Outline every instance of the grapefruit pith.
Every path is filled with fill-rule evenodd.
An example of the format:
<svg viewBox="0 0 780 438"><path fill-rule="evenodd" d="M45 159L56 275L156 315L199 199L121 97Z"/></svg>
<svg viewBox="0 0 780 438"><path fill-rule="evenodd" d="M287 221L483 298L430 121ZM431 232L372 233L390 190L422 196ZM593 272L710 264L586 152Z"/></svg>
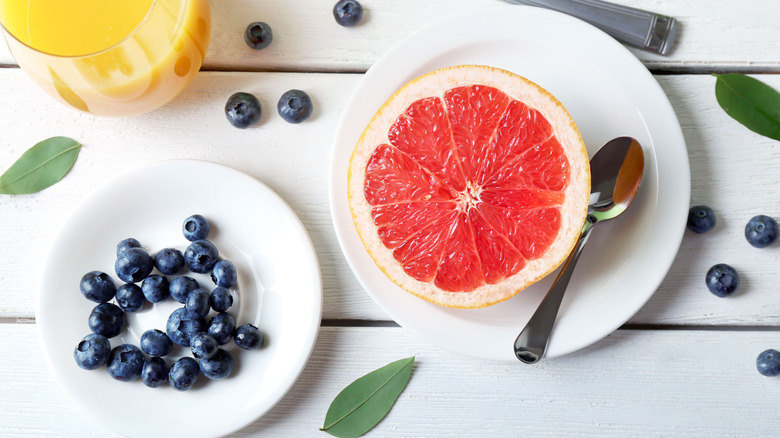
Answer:
<svg viewBox="0 0 780 438"><path fill-rule="evenodd" d="M406 291L439 305L462 308L484 307L506 300L556 269L565 259L578 238L586 217L590 188L588 153L574 122L558 100L536 84L512 72L485 66L464 65L436 70L407 83L382 106L365 129L349 159L348 194L353 221L367 251L384 274Z"/></svg>

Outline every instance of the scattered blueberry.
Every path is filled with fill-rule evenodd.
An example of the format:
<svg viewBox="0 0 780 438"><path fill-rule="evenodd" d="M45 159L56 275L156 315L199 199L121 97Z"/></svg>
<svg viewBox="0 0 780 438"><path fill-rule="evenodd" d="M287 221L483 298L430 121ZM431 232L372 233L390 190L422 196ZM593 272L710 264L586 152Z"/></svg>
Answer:
<svg viewBox="0 0 780 438"><path fill-rule="evenodd" d="M252 94L244 92L237 92L230 96L225 106L225 113L228 120L233 126L242 129L248 128L258 122L261 117L262 109L259 100Z"/></svg>
<svg viewBox="0 0 780 438"><path fill-rule="evenodd" d="M702 205L694 206L690 208L687 221L687 228L693 232L699 234L705 233L713 229L716 224L716 217L713 211L710 207Z"/></svg>
<svg viewBox="0 0 780 438"><path fill-rule="evenodd" d="M170 295L177 301L183 304L186 302L186 299L190 292L200 287L198 282L194 278L187 276L179 276L170 281L169 289Z"/></svg>
<svg viewBox="0 0 780 438"><path fill-rule="evenodd" d="M757 215L750 219L745 229L745 237L750 244L757 248L764 248L773 244L778 239L778 224L773 218L763 215Z"/></svg>
<svg viewBox="0 0 780 438"><path fill-rule="evenodd" d="M770 377L780 375L780 352L774 349L767 349L758 355L756 362L757 369L760 374Z"/></svg>
<svg viewBox="0 0 780 438"><path fill-rule="evenodd" d="M731 295L737 290L739 283L739 276L734 268L727 264L716 264L709 269L706 274L706 285L710 292L719 297L726 297Z"/></svg>
<svg viewBox="0 0 780 438"><path fill-rule="evenodd" d="M172 275L176 274L184 268L184 261L183 254L179 250L171 248L166 248L155 254L154 261L155 267L163 274L168 275Z"/></svg>
<svg viewBox="0 0 780 438"><path fill-rule="evenodd" d="M154 388L159 387L168 381L169 369L164 359L157 357L149 357L144 363L142 367L141 376L142 381L146 386Z"/></svg>
<svg viewBox="0 0 780 438"><path fill-rule="evenodd" d="M251 324L246 324L237 328L235 334L234 341L237 346L243 349L248 350L262 348L264 341L264 335L258 328Z"/></svg>
<svg viewBox="0 0 780 438"><path fill-rule="evenodd" d="M244 34L244 40L252 49L259 50L265 48L273 41L273 35L271 27L266 22L252 22L247 27Z"/></svg>
<svg viewBox="0 0 780 438"><path fill-rule="evenodd" d="M122 381L133 381L141 375L142 370L145 359L143 354L139 348L130 344L122 344L111 350L107 366L107 371L114 379Z"/></svg>
<svg viewBox="0 0 780 438"><path fill-rule="evenodd" d="M192 317L188 315L185 308L178 308L170 315L166 325L166 331L169 338L175 343L185 347L189 347L191 336L196 333L205 331L207 327L206 321L202 318Z"/></svg>
<svg viewBox="0 0 780 438"><path fill-rule="evenodd" d="M202 240L207 238L210 231L210 226L208 221L203 215L196 214L187 218L184 222L182 228L184 236L187 240L192 241Z"/></svg>
<svg viewBox="0 0 780 438"><path fill-rule="evenodd" d="M340 0L334 5L333 12L334 17L338 24L348 27L357 25L362 19L363 9L362 5L356 0Z"/></svg>
<svg viewBox="0 0 780 438"><path fill-rule="evenodd" d="M227 260L221 260L216 263L212 269L211 276L212 281L218 286L228 288L235 287L237 283L237 274L236 269L233 263Z"/></svg>
<svg viewBox="0 0 780 438"><path fill-rule="evenodd" d="M189 390L196 382L199 374L199 366L197 361L190 357L182 357L174 363L169 372L169 382L172 387L178 390L183 391Z"/></svg>
<svg viewBox="0 0 780 438"><path fill-rule="evenodd" d="M141 310L145 302L145 297L140 287L133 283L125 283L118 288L116 292L116 300L119 307L126 312L135 312Z"/></svg>
<svg viewBox="0 0 780 438"><path fill-rule="evenodd" d="M299 123L305 120L311 115L313 107L311 99L308 94L301 90L293 89L284 93L279 100L277 104L277 110L280 116L287 122L295 124Z"/></svg>
<svg viewBox="0 0 780 438"><path fill-rule="evenodd" d="M111 350L110 342L106 337L98 334L93 333L86 336L82 339L74 350L74 357L79 367L88 370L92 370L101 367L107 363Z"/></svg>
<svg viewBox="0 0 780 438"><path fill-rule="evenodd" d="M219 345L213 337L206 333L202 332L192 335L190 341L190 346L193 356L198 359L207 358L211 358L217 351L219 349Z"/></svg>
<svg viewBox="0 0 780 438"><path fill-rule="evenodd" d="M230 353L223 349L219 349L211 358L201 358L199 361L199 367L202 374L212 380L219 380L227 378L232 373L234 366L234 361Z"/></svg>
<svg viewBox="0 0 780 438"><path fill-rule="evenodd" d="M211 320L208 327L208 334L210 335L221 345L228 343L233 338L236 328L236 322L234 317L228 313L223 312L214 316Z"/></svg>
<svg viewBox="0 0 780 438"><path fill-rule="evenodd" d="M209 293L203 289L199 288L190 292L185 302L185 308L189 316L199 318L205 318L210 311L209 300Z"/></svg>
<svg viewBox="0 0 780 438"><path fill-rule="evenodd" d="M210 296L209 301L211 308L218 312L225 312L232 306L233 302L233 297L230 291L224 287L218 286L213 289Z"/></svg>
<svg viewBox="0 0 780 438"><path fill-rule="evenodd" d="M184 255L185 264L190 271L197 273L206 273L210 272L218 260L219 254L217 248L210 242L206 240L197 240L189 245L186 249Z"/></svg>
<svg viewBox="0 0 780 438"><path fill-rule="evenodd" d="M154 263L152 258L143 248L128 248L119 254L115 263L115 269L118 277L123 281L127 283L131 283L138 282L146 278L153 271Z"/></svg>
<svg viewBox="0 0 780 438"><path fill-rule="evenodd" d="M162 357L170 353L173 346L171 339L162 331L155 329L149 329L141 335L140 346L143 352L152 356Z"/></svg>
<svg viewBox="0 0 780 438"><path fill-rule="evenodd" d="M80 283L80 289L82 294L91 301L98 303L103 303L107 302L113 298L116 292L116 288L114 283L110 276L103 272L99 271L92 271L82 276Z"/></svg>
<svg viewBox="0 0 780 438"><path fill-rule="evenodd" d="M117 244L117 251L116 253L118 257L125 249L133 248L140 248L141 246L140 242L134 238L128 238L121 241Z"/></svg>
<svg viewBox="0 0 780 438"><path fill-rule="evenodd" d="M149 276L145 279L144 279L141 287L143 294L147 300L153 303L158 303L167 300L169 296L169 283L166 277L154 274Z"/></svg>
<svg viewBox="0 0 780 438"><path fill-rule="evenodd" d="M92 311L88 319L88 324L90 328L94 333L110 338L118 335L124 328L126 320L124 312L117 306L111 303L103 303L96 306Z"/></svg>

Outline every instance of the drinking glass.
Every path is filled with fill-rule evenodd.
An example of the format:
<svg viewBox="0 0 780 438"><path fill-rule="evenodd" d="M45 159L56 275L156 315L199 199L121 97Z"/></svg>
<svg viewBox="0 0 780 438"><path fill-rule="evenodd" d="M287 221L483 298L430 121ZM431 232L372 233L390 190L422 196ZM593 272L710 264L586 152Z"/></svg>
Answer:
<svg viewBox="0 0 780 438"><path fill-rule="evenodd" d="M209 42L211 18L208 0L154 0L140 24L119 42L96 52L77 56L62 56L42 51L14 35L6 24L2 26L6 41L15 60L27 75L45 91L68 106L87 113L104 116L126 116L146 113L167 103L182 91L201 67ZM0 0L15 2L23 0Z"/></svg>

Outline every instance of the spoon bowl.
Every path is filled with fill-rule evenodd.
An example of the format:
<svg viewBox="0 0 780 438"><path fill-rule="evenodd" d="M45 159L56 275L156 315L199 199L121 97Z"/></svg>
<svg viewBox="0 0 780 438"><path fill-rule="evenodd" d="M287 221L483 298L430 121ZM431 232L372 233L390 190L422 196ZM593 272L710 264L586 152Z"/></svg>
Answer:
<svg viewBox="0 0 780 438"><path fill-rule="evenodd" d="M580 236L558 276L537 309L516 339L514 345L515 356L524 363L536 363L544 356L561 302L577 261L594 225L603 221L613 219L624 212L636 196L641 182L644 168L644 155L640 144L632 137L618 137L606 143L590 160L591 174L591 192L587 217Z"/></svg>

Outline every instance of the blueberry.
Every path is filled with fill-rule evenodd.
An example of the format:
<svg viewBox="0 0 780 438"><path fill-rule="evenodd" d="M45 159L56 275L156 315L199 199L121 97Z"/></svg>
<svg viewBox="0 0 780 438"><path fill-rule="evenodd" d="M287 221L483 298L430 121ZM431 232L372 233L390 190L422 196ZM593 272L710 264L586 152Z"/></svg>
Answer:
<svg viewBox="0 0 780 438"><path fill-rule="evenodd" d="M145 359L143 354L139 348L130 344L123 344L112 349L108 360L107 371L114 379L122 381L133 381L141 375L142 370Z"/></svg>
<svg viewBox="0 0 780 438"><path fill-rule="evenodd" d="M202 240L207 238L210 231L210 226L208 221L203 215L196 214L186 218L182 226L182 230L185 238L190 241Z"/></svg>
<svg viewBox="0 0 780 438"><path fill-rule="evenodd" d="M170 295L177 301L183 304L185 303L187 297L192 290L199 288L199 283L193 277L186 276L175 277L171 282L170 280L169 289Z"/></svg>
<svg viewBox="0 0 780 438"><path fill-rule="evenodd" d="M764 248L773 244L778 239L778 224L773 218L763 215L758 215L750 219L745 229L745 237L750 244L757 248Z"/></svg>
<svg viewBox="0 0 780 438"><path fill-rule="evenodd" d="M190 344L190 337L196 333L205 331L207 327L205 319L189 316L184 308L180 308L173 311L166 324L166 331L169 338L175 343L188 348Z"/></svg>
<svg viewBox="0 0 780 438"><path fill-rule="evenodd" d="M142 248L128 248L119 254L115 263L115 269L118 277L123 281L127 283L131 283L138 282L146 278L152 271L154 264L152 257Z"/></svg>
<svg viewBox="0 0 780 438"><path fill-rule="evenodd" d="M202 332L191 335L190 344L191 351L194 357L199 359L206 358L211 358L216 353L219 348L217 341L207 333Z"/></svg>
<svg viewBox="0 0 780 438"><path fill-rule="evenodd" d="M189 390L196 382L199 374L199 366L197 361L190 357L182 357L174 363L169 372L169 382L172 387L178 390L183 391Z"/></svg>
<svg viewBox="0 0 780 438"><path fill-rule="evenodd" d="M74 350L74 357L79 367L88 370L92 370L101 367L107 363L111 350L110 342L106 337L98 334L93 333L86 336L82 339Z"/></svg>
<svg viewBox="0 0 780 438"><path fill-rule="evenodd" d="M159 387L168 381L169 369L165 361L159 357L149 357L144 363L142 367L141 376L142 381L146 386L155 388Z"/></svg>
<svg viewBox="0 0 780 438"><path fill-rule="evenodd" d="M118 256L127 249L132 248L140 248L141 246L140 242L134 238L128 238L121 241L117 244L117 250L116 254Z"/></svg>
<svg viewBox="0 0 780 438"><path fill-rule="evenodd" d="M761 374L770 377L780 375L780 352L774 349L767 349L758 355L756 362L757 371Z"/></svg>
<svg viewBox="0 0 780 438"><path fill-rule="evenodd" d="M163 274L168 275L172 275L176 274L184 268L184 261L183 254L179 250L171 248L166 248L155 254L154 261L155 267Z"/></svg>
<svg viewBox="0 0 780 438"><path fill-rule="evenodd" d="M205 318L210 309L209 302L209 293L203 289L199 288L190 292L185 302L185 308L189 316L199 318Z"/></svg>
<svg viewBox="0 0 780 438"><path fill-rule="evenodd" d="M110 276L103 272L99 271L92 271L82 276L80 283L80 289L82 294L91 301L98 303L103 303L107 302L113 298L116 292L116 288L114 283Z"/></svg>
<svg viewBox="0 0 780 438"><path fill-rule="evenodd" d="M228 313L222 312L213 317L210 322L208 328L208 334L210 335L221 345L228 343L233 338L236 328L236 322L234 317Z"/></svg>
<svg viewBox="0 0 780 438"><path fill-rule="evenodd" d="M184 254L185 264L190 271L197 273L206 273L210 272L218 260L219 254L217 248L210 242L206 240L197 240L189 245L186 249Z"/></svg>
<svg viewBox="0 0 780 438"><path fill-rule="evenodd" d="M126 321L124 312L117 306L111 303L103 303L96 306L92 311L88 319L88 324L90 328L94 333L110 338L118 335L123 330Z"/></svg>
<svg viewBox="0 0 780 438"><path fill-rule="evenodd" d="M253 125L259 121L262 113L262 109L259 100L252 94L244 92L237 92L230 96L225 106L225 113L228 120L234 127L244 129Z"/></svg>
<svg viewBox="0 0 780 438"><path fill-rule="evenodd" d="M173 346L171 339L162 331L155 329L149 329L141 335L140 345L141 349L146 353L152 356L162 357L170 353Z"/></svg>
<svg viewBox="0 0 780 438"><path fill-rule="evenodd" d="M301 90L293 89L284 93L279 100L277 104L277 110L280 116L287 122L296 124L305 120L311 115L313 107L311 99L308 94Z"/></svg>
<svg viewBox="0 0 780 438"><path fill-rule="evenodd" d="M709 269L705 278L707 287L713 294L719 297L727 297L734 293L738 287L739 283L739 276L734 268L727 264L716 264Z"/></svg>
<svg viewBox="0 0 780 438"><path fill-rule="evenodd" d="M211 358L201 358L199 361L199 367L202 374L212 380L221 380L227 378L232 373L234 366L234 361L230 353L223 349L219 349Z"/></svg>
<svg viewBox="0 0 780 438"><path fill-rule="evenodd" d="M266 22L252 22L247 27L244 34L244 39L247 45L255 50L259 50L269 46L273 39L273 35L271 27Z"/></svg>
<svg viewBox="0 0 780 438"><path fill-rule="evenodd" d="M166 277L154 274L156 275L151 275L144 279L141 287L143 294L147 300L153 303L158 303L167 300L169 296L169 283Z"/></svg>
<svg viewBox="0 0 780 438"><path fill-rule="evenodd" d="M126 312L135 312L141 310L145 302L145 297L140 287L133 283L125 283L118 288L116 294L116 300L119 307Z"/></svg>
<svg viewBox="0 0 780 438"><path fill-rule="evenodd" d="M210 305L216 312L225 312L232 306L233 302L233 297L230 291L226 287L217 286L212 290L209 300Z"/></svg>
<svg viewBox="0 0 780 438"><path fill-rule="evenodd" d="M258 328L251 324L245 324L236 329L234 341L237 346L243 349L248 350L262 348L264 341L264 335Z"/></svg>
<svg viewBox="0 0 780 438"><path fill-rule="evenodd" d="M363 9L362 5L356 0L340 0L334 5L333 12L334 17L338 24L348 27L357 25L362 19Z"/></svg>
<svg viewBox="0 0 780 438"><path fill-rule="evenodd" d="M212 281L218 286L228 288L235 287L237 282L237 274L236 269L233 263L227 260L221 260L216 263L212 269L211 276Z"/></svg>
<svg viewBox="0 0 780 438"><path fill-rule="evenodd" d="M699 234L705 233L713 229L716 224L716 217L713 211L710 207L702 205L694 206L690 208L687 221L687 228L693 232Z"/></svg>

